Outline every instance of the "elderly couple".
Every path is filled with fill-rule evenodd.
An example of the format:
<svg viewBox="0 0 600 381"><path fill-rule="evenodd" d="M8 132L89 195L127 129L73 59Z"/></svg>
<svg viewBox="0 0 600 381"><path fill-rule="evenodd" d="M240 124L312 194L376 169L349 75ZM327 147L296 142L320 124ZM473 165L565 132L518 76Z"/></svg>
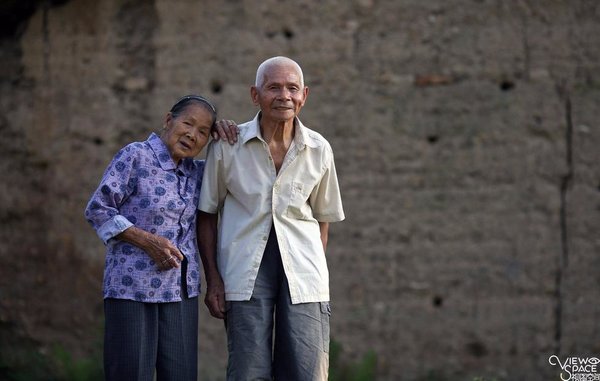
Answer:
<svg viewBox="0 0 600 381"><path fill-rule="evenodd" d="M105 321L104 367L106 380L153 380L181 381L197 379L198 297L200 290L200 253L207 284L205 302L212 316L225 321L229 353L227 371L227 380L327 380L328 371L329 331L329 280L325 256L329 223L344 219L332 148L321 135L303 125L297 117L308 96L300 65L287 57L272 57L258 67L255 84L250 89L252 101L260 110L253 120L236 127L231 121L216 122L217 112L208 99L195 95L183 97L167 112L161 134L151 134L147 141L131 143L118 152L106 170L85 211L85 216L107 247L103 286ZM211 137L206 162L194 160Z"/></svg>

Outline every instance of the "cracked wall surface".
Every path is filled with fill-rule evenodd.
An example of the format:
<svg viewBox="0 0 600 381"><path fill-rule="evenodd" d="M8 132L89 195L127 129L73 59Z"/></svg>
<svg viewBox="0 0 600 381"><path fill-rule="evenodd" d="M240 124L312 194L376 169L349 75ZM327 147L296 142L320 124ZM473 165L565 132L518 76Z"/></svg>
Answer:
<svg viewBox="0 0 600 381"><path fill-rule="evenodd" d="M0 156L0 222L0 354L24 341L45 354L58 342L79 357L90 353L101 329L103 246L83 218L83 208L111 157L123 145L160 129L165 112L180 95L198 92L216 101L221 116L241 122L255 116L248 92L258 63L273 55L289 55L301 64L311 93L300 117L308 126L321 132L333 146L348 220L331 226L328 253L332 294L332 338L343 346L343 361L356 362L372 349L377 355L377 380L469 380L477 376L506 380L557 379L558 369L547 364L549 355L600 357L600 124L600 5L597 1L451 0L260 1L73 0L61 1L5 2L0 11L11 9L23 19L2 25L0 44ZM224 380L225 344L222 323L211 318L202 306L200 326L200 380Z"/></svg>

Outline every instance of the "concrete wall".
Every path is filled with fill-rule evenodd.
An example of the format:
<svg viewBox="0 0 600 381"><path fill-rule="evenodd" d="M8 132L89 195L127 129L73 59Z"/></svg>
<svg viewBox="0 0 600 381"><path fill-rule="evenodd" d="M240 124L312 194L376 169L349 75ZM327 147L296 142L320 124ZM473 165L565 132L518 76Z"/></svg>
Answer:
<svg viewBox="0 0 600 381"><path fill-rule="evenodd" d="M218 1L71 0L35 2L0 40L0 175L0 334L6 344L28 339L44 354L57 342L80 357L90 352L101 331L102 308L100 287L104 248L82 217L84 206L112 155L123 145L159 129L167 109L178 96L198 92L217 102L221 116L244 122L255 115L248 93L258 64L272 55L289 55L302 65L311 94L301 116L304 123L324 134L333 145L348 220L332 226L328 253L333 301L332 338L342 345L345 361L358 361L371 349L377 354L377 375L380 380L463 380L482 375L500 380L558 379L558 369L549 365L547 357L600 355L600 123L600 3L593 0L495 0ZM221 380L226 359L222 323L209 317L202 306L200 342L201 380ZM14 11L17 2L8 2L0 10Z"/></svg>

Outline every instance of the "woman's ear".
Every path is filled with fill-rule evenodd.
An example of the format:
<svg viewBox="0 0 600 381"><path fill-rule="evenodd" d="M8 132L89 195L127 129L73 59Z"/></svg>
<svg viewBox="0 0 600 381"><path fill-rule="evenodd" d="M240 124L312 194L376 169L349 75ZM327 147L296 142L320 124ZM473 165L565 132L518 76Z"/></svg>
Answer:
<svg viewBox="0 0 600 381"><path fill-rule="evenodd" d="M172 121L173 117L171 112L168 112L165 117L163 126L163 130L167 130L171 121Z"/></svg>

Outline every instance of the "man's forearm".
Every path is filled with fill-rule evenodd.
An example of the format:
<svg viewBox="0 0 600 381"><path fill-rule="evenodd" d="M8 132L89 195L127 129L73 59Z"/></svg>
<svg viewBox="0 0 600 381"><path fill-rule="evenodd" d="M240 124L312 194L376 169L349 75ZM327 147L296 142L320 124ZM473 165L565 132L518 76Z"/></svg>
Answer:
<svg viewBox="0 0 600 381"><path fill-rule="evenodd" d="M326 252L328 237L329 222L319 222L320 234L321 241L323 246L324 252Z"/></svg>
<svg viewBox="0 0 600 381"><path fill-rule="evenodd" d="M197 236L199 248L207 282L209 282L216 276L220 276L218 270L216 257L217 253L216 247L217 243L217 228L218 214L211 214L200 211L198 212L197 227Z"/></svg>
<svg viewBox="0 0 600 381"><path fill-rule="evenodd" d="M225 319L225 298L224 283L218 270L217 261L217 225L218 215L206 213L199 211L198 216L197 235L201 258L203 263L207 287L205 302L212 316L221 319Z"/></svg>

